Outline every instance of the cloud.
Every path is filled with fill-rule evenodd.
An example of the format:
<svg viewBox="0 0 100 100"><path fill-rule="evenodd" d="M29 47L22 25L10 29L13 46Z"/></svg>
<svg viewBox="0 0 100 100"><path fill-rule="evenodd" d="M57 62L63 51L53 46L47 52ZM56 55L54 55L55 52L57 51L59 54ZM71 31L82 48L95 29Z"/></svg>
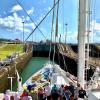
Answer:
<svg viewBox="0 0 100 100"><path fill-rule="evenodd" d="M46 3L46 0L43 0L43 3Z"/></svg>
<svg viewBox="0 0 100 100"><path fill-rule="evenodd" d="M51 7L48 7L48 10L51 10Z"/></svg>
<svg viewBox="0 0 100 100"><path fill-rule="evenodd" d="M17 5L13 6L13 7L11 11L12 12L14 12L22 10L22 7L20 5Z"/></svg>
<svg viewBox="0 0 100 100"><path fill-rule="evenodd" d="M39 18L39 20L42 20L43 17L42 13Z"/></svg>
<svg viewBox="0 0 100 100"><path fill-rule="evenodd" d="M33 6L31 9L26 12L29 14L33 14L34 10Z"/></svg>
<svg viewBox="0 0 100 100"><path fill-rule="evenodd" d="M14 18L10 16L4 18L0 18L0 26L5 27L13 28L14 24Z"/></svg>
<svg viewBox="0 0 100 100"><path fill-rule="evenodd" d="M23 30L23 26L22 19L17 13L13 13L13 15L5 17L4 18L0 17L0 27L2 27L8 30L13 30L22 32ZM35 25L32 23L25 23L24 26L24 31L27 33L31 32L31 30L35 28ZM26 17L25 18L26 20Z"/></svg>
<svg viewBox="0 0 100 100"><path fill-rule="evenodd" d="M30 28L32 29L36 28L35 27L34 23L26 23L25 26Z"/></svg>
<svg viewBox="0 0 100 100"><path fill-rule="evenodd" d="M27 15L26 20L27 21L31 20L30 19Z"/></svg>
<svg viewBox="0 0 100 100"><path fill-rule="evenodd" d="M93 20L92 22L91 20L90 26L90 30L91 30L90 34L90 38L89 39L90 43L96 42L97 43L98 42L99 44L100 40L100 23L95 20ZM78 36L78 32L76 32L68 31L67 33L67 37L66 41L70 43L77 43ZM61 34L62 41L64 41L65 37L65 33ZM87 33L86 32L86 34L87 34ZM86 42L87 42L87 41L86 40Z"/></svg>
<svg viewBox="0 0 100 100"><path fill-rule="evenodd" d="M61 34L61 41L65 42L65 34L66 34L66 42L69 43L77 43L78 33L79 32L74 31L76 32L68 31L67 34L65 33L59 34L60 36Z"/></svg>
<svg viewBox="0 0 100 100"><path fill-rule="evenodd" d="M100 23L97 23L96 20L93 20L91 23L91 29L93 29L97 31L100 31Z"/></svg>
<svg viewBox="0 0 100 100"><path fill-rule="evenodd" d="M90 24L91 26L90 27L91 31L90 36L91 42L98 42L99 41L100 43L100 38L99 40L100 36L100 23L99 23L95 20L93 20Z"/></svg>

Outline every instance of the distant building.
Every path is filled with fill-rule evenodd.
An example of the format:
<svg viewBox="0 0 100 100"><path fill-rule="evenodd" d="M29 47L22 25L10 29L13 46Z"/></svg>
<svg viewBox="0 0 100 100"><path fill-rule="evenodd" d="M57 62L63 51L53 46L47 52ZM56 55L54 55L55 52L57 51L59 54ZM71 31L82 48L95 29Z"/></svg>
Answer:
<svg viewBox="0 0 100 100"><path fill-rule="evenodd" d="M22 40L16 39L14 41L15 44L19 44L23 42L20 41Z"/></svg>
<svg viewBox="0 0 100 100"><path fill-rule="evenodd" d="M22 41L18 39L14 39L16 40L12 40L8 42L5 43L9 44L18 44L22 43Z"/></svg>

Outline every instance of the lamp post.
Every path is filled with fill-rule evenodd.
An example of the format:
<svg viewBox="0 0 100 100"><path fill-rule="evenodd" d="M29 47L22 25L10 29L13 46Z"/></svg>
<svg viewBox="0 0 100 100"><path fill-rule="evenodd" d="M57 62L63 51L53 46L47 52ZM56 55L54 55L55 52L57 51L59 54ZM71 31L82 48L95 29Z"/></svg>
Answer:
<svg viewBox="0 0 100 100"><path fill-rule="evenodd" d="M23 36L22 37L23 39L22 40L24 45L24 20L22 20L23 28Z"/></svg>
<svg viewBox="0 0 100 100"><path fill-rule="evenodd" d="M68 26L67 22L65 25L66 27L65 38L65 43L66 45L66 41L67 33L67 24Z"/></svg>
<svg viewBox="0 0 100 100"><path fill-rule="evenodd" d="M24 51L24 22L25 24L24 19L22 19L23 29L22 39L23 47L23 53Z"/></svg>

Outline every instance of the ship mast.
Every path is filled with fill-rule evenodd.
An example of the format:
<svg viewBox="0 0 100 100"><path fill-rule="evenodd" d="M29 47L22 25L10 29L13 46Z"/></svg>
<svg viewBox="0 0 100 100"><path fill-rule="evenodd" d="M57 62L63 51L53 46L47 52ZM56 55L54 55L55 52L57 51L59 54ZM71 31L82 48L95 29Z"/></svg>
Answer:
<svg viewBox="0 0 100 100"><path fill-rule="evenodd" d="M78 82L83 88L84 90L84 81L85 77L84 79L85 71L85 50L86 36L86 0L79 0L79 17L78 32L78 74L77 72L78 76Z"/></svg>

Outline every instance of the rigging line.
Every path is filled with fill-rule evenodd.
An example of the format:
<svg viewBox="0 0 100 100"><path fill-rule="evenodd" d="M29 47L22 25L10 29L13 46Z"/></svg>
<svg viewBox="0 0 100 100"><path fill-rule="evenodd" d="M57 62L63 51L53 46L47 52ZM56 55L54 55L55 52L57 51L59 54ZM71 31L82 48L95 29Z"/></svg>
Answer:
<svg viewBox="0 0 100 100"><path fill-rule="evenodd" d="M93 5L92 12L92 17L91 15L92 18L90 19L94 20L93 24L92 25L92 30L93 40L94 42L94 36L95 30L94 32L95 28L94 29L95 25L95 10L96 4L96 0L92 0L92 7ZM91 53L90 51L90 55L93 55L92 51ZM89 49L92 50L92 48ZM93 1L94 1L94 2L93 3Z"/></svg>
<svg viewBox="0 0 100 100"><path fill-rule="evenodd" d="M64 69L68 71L68 70L65 60L64 55L62 55L64 62ZM64 45L63 46L64 48ZM63 51L63 50L62 49L62 51Z"/></svg>
<svg viewBox="0 0 100 100"><path fill-rule="evenodd" d="M55 35L58 36L58 20L59 8L59 0L58 1L57 10L56 23L56 28Z"/></svg>
<svg viewBox="0 0 100 100"><path fill-rule="evenodd" d="M54 21L54 17L55 7L53 10L52 21L51 34L51 39L50 46L49 59L50 61L51 50L52 38L52 34L54 30L53 29ZM54 1L54 6L55 4L55 0Z"/></svg>
<svg viewBox="0 0 100 100"><path fill-rule="evenodd" d="M54 47L53 58L53 64L54 62L55 58L55 54L56 50L55 52L56 46L56 36L55 39Z"/></svg>
<svg viewBox="0 0 100 100"><path fill-rule="evenodd" d="M53 13L52 24L51 34L51 38L52 38L52 34L54 30L53 24L54 26L54 20L55 8L53 9ZM55 4L55 0L54 1L54 6Z"/></svg>
<svg viewBox="0 0 100 100"><path fill-rule="evenodd" d="M93 0L91 0L91 18L90 18L92 22L93 14L92 16L93 13L93 9L94 5L93 4Z"/></svg>
<svg viewBox="0 0 100 100"><path fill-rule="evenodd" d="M56 25L55 29L56 27L55 34L55 39L54 50L53 57L53 61L54 63L55 55L56 43L56 38L58 34L58 20L59 8L59 0L56 2L58 2L57 6L57 10L56 21Z"/></svg>
<svg viewBox="0 0 100 100"><path fill-rule="evenodd" d="M93 6L94 8L93 4L93 0L91 0L90 6L91 4L90 9L91 7L90 12L91 12L90 21L92 21L93 17L92 13L93 15L92 11L93 13ZM92 37L93 35L93 27L90 23L91 27L91 31ZM89 53L90 55L91 57L91 52ZM92 43L93 41L93 37L92 38ZM91 50L91 47L88 49Z"/></svg>
<svg viewBox="0 0 100 100"><path fill-rule="evenodd" d="M29 35L25 40L26 42L27 40L33 33L40 25L49 14L55 7L58 3L58 0L55 4L44 17L35 28ZM61 0L59 0L59 1L60 1Z"/></svg>
<svg viewBox="0 0 100 100"><path fill-rule="evenodd" d="M91 26L92 16L93 11L92 10L93 4L93 0L91 0L90 12L90 28L92 32Z"/></svg>
<svg viewBox="0 0 100 100"><path fill-rule="evenodd" d="M56 35L55 38L58 34L58 19L59 7L59 0L58 1L57 10L56 23L56 32L55 33ZM64 56L62 55L64 62L64 67L65 65L64 69L65 67L67 71L69 69L67 68ZM64 6L64 3L63 4ZM63 9L64 11L64 8Z"/></svg>
<svg viewBox="0 0 100 100"><path fill-rule="evenodd" d="M58 60L59 66L61 67L60 57L59 52L59 43L61 42L57 43L57 48ZM60 70L60 74L61 76L61 72ZM62 79L61 82L62 84Z"/></svg>
<svg viewBox="0 0 100 100"><path fill-rule="evenodd" d="M63 34L64 32L64 0L63 1ZM64 63L64 70L66 67L67 72L68 70L65 60L64 56L62 55Z"/></svg>
<svg viewBox="0 0 100 100"><path fill-rule="evenodd" d="M60 61L59 52L57 52L58 56L59 65L60 65ZM57 48L58 48L58 47L57 46Z"/></svg>
<svg viewBox="0 0 100 100"><path fill-rule="evenodd" d="M94 11L93 16L95 20L95 12L96 8L95 10L96 4L96 0L94 0L93 11L93 13Z"/></svg>
<svg viewBox="0 0 100 100"><path fill-rule="evenodd" d="M17 2L22 8L27 15L34 24L36 28L37 27L39 31L43 36L46 40L47 39L45 35L43 33L39 28L39 26L38 28L36 23L27 12L25 9L18 0L16 0Z"/></svg>
<svg viewBox="0 0 100 100"><path fill-rule="evenodd" d="M88 3L87 8L87 12L88 10L87 15L87 43L86 47L87 45L86 52L87 50L86 57L86 65L85 69L86 67L85 72L86 76L86 80L87 82L87 77L88 73L87 69L89 66L89 46L90 48L89 44L90 40L89 41L90 31L90 25L91 15L90 17L91 13L91 0L86 1L88 2L87 5Z"/></svg>
<svg viewBox="0 0 100 100"><path fill-rule="evenodd" d="M65 17L64 12L64 7L65 9L64 4L64 0L63 1L63 35L64 33L64 15Z"/></svg>
<svg viewBox="0 0 100 100"><path fill-rule="evenodd" d="M63 61L64 67L64 69L67 71L68 71L68 68L65 61L64 55L62 53L61 57L62 56L64 63ZM59 51L63 52L63 48L59 45L59 49L58 47ZM62 43L61 45L64 47L64 45ZM61 49L60 50L60 48L61 48ZM66 68L67 69L65 69L65 68Z"/></svg>
<svg viewBox="0 0 100 100"><path fill-rule="evenodd" d="M95 21L95 17L96 5L96 0L94 0L93 11L93 20ZM94 21L93 24L93 42L94 40L94 35L95 31L94 30L95 30L94 26L95 28L95 23Z"/></svg>

